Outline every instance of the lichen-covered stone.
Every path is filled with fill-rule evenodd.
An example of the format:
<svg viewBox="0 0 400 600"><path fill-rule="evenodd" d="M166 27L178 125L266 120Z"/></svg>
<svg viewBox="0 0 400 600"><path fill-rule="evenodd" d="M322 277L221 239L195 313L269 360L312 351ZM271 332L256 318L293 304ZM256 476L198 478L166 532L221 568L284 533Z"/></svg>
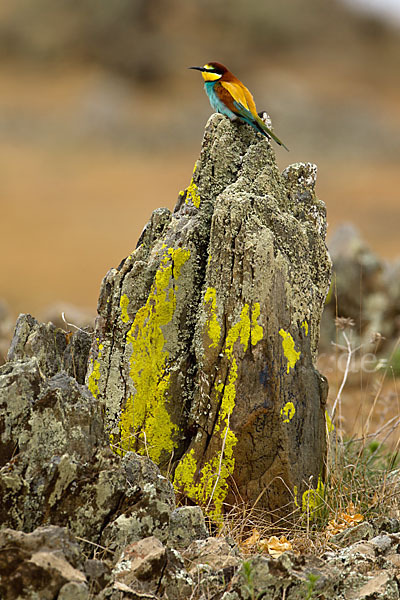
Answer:
<svg viewBox="0 0 400 600"><path fill-rule="evenodd" d="M390 544L386 543L384 552L374 546L373 541L359 542L337 552L328 552L321 558L301 555L297 556L290 552L284 554L276 559L266 556L249 557L231 580L228 590L222 596L222 600L246 600L264 596L271 600L280 600L284 597L288 600L304 600L304 598L328 598L332 600L354 600L375 598L379 600L398 600L400 596L396 580L398 569L392 561L393 549L397 547L398 537L392 535Z"/></svg>
<svg viewBox="0 0 400 600"><path fill-rule="evenodd" d="M21 314L18 318L15 328L14 335L6 358L10 363L19 360L26 360L31 357L35 357L38 363L41 372L44 377L51 377L60 371L64 371L80 383L84 383L91 340L90 334L82 330L78 330L72 334L56 326L50 322L46 324L38 322L35 318L28 314Z"/></svg>
<svg viewBox="0 0 400 600"><path fill-rule="evenodd" d="M399 590L396 580L398 576L399 565L392 561L393 551L398 548L400 537L397 533L389 536L378 536L387 538L382 545L382 539L375 538L371 540L356 542L337 552L326 553L324 557L327 568L339 573L331 597L336 600L357 600L373 598L377 600L398 600L400 596ZM365 539L369 538L369 532L365 531Z"/></svg>
<svg viewBox="0 0 400 600"><path fill-rule="evenodd" d="M148 537L127 546L123 552L113 571L115 581L121 583L137 592L139 597L146 597L146 593L154 594L154 596L171 600L179 600L190 597L194 583L184 568L182 559L176 551L166 548L156 537Z"/></svg>
<svg viewBox="0 0 400 600"><path fill-rule="evenodd" d="M231 589L222 595L222 600L249 600L253 597L257 598L260 594L271 600L280 600L284 597L288 600L304 600L307 596L310 584L309 575L311 574L317 577L314 587L314 597L337 598L333 593L334 582L337 580L339 572L335 569L330 570L324 567L323 562L315 557L306 562L301 557L297 559L292 553L286 553L277 558L273 558L266 556L258 556L249 558L241 567L233 578L229 587Z"/></svg>
<svg viewBox="0 0 400 600"><path fill-rule="evenodd" d="M241 555L236 545L231 540L221 537L208 537L207 539L197 540L190 544L183 553L183 557L190 571L197 565L206 564L216 571L238 566L241 561Z"/></svg>
<svg viewBox="0 0 400 600"><path fill-rule="evenodd" d="M81 595L73 597L82 600L88 598L88 589L85 576L81 569L82 563L79 547L73 537L65 528L51 526L38 528L33 532L28 534L7 529L0 530L0 597L4 600L15 600L22 598L29 600L51 600L56 597L66 599L74 596L57 595L66 586L78 587L81 591Z"/></svg>
<svg viewBox="0 0 400 600"><path fill-rule="evenodd" d="M40 372L36 358L32 358L24 362L20 361L3 365L0 370L0 468L19 453L20 436L24 437L24 431L30 428L29 422L33 399L39 395L43 378Z"/></svg>
<svg viewBox="0 0 400 600"><path fill-rule="evenodd" d="M84 566L84 572L88 581L89 586L92 593L98 593L103 589L110 583L111 579L111 569L108 563L102 560L96 559L86 559ZM104 554L108 557L110 556L110 551Z"/></svg>
<svg viewBox="0 0 400 600"><path fill-rule="evenodd" d="M88 586L84 583L72 582L68 582L62 586L56 600L89 600L91 596Z"/></svg>
<svg viewBox="0 0 400 600"><path fill-rule="evenodd" d="M208 534L204 516L202 509L198 506L184 506L175 509L171 514L170 523L170 528L168 540L168 545L179 550L188 548L191 543L196 540L201 540L207 538Z"/></svg>
<svg viewBox="0 0 400 600"><path fill-rule="evenodd" d="M373 537L374 531L373 526L369 523L365 521L353 527L350 527L338 533L332 537L332 542L339 545L343 547L348 546L357 542L361 540L368 540Z"/></svg>
<svg viewBox="0 0 400 600"><path fill-rule="evenodd" d="M175 494L171 483L161 475L156 465L146 457L141 457L133 453L128 453L122 461L128 487L126 493L131 500L129 510L121 510L119 515L106 526L101 537L101 544L118 554L122 549L129 544L150 536L155 536L163 542L167 541L170 531L170 517L175 508Z"/></svg>
<svg viewBox="0 0 400 600"><path fill-rule="evenodd" d="M237 492L244 502L255 502L271 511L291 512L294 505L303 506L304 494L315 503L318 493L308 491L309 486L321 492L324 473L326 383L314 367L322 308L329 285L330 261L325 244L326 218L324 204L315 197L316 167L298 162L280 174L270 144L246 126L239 126L220 115L212 116L206 128L201 152L188 188L181 193L174 212L156 211L143 233L137 249L116 269L112 269L103 281L98 308L98 316L87 378L88 386L94 397L105 403L108 432L115 450L122 454L130 450L145 454L174 476L175 489L218 517L225 503L234 503Z"/></svg>
<svg viewBox="0 0 400 600"><path fill-rule="evenodd" d="M373 522L374 534L378 535L382 533L390 533L388 534L397 533L400 531L400 520L392 517L383 516L375 518ZM398 483L400 487L400 482L398 482Z"/></svg>
<svg viewBox="0 0 400 600"><path fill-rule="evenodd" d="M64 372L45 379L36 357L9 362L0 368L0 428L1 432L0 459L0 525L30 531L45 523L67 526L78 536L94 543L100 543L103 534L115 551L144 535L159 535L161 539L167 539L169 532L169 518L176 505L172 484L160 474L158 467L147 458L130 453L122 458L112 452L104 432L103 407L86 388ZM119 525L118 518L130 519L135 525L121 540L114 535Z"/></svg>

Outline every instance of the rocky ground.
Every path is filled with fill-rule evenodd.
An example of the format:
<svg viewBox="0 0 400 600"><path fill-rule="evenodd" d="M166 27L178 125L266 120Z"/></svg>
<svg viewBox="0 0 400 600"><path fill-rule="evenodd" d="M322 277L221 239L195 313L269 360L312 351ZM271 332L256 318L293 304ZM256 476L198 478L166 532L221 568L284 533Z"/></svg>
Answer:
<svg viewBox="0 0 400 600"><path fill-rule="evenodd" d="M7 528L0 532L1 561L0 565L2 580L0 587L2 598L12 600L19 598L71 600L82 600L91 598L120 600L125 599L194 599L249 600L256 598L298 600L308 598L347 600L356 599L392 600L399 598L400 555L399 550L400 538L398 521L383 520L374 524L364 524L354 529L346 540L346 547L325 553L322 557L300 556L287 552L276 558L259 554L245 559L230 539L208 537L200 510L196 507L182 507L170 512L170 536L164 544L155 535L134 541L115 553L97 546L94 557L82 550L82 540L74 536L68 528L53 525L41 526L29 534Z"/></svg>
<svg viewBox="0 0 400 600"><path fill-rule="evenodd" d="M230 538L211 536L201 509L196 506L177 506L172 485L148 458L130 452L122 458L111 452L105 436L103 410L83 385L91 334L81 330L71 335L51 324L41 324L29 316L20 316L6 363L0 368L1 436L0 452L1 466L0 597L5 600L22 598L39 600L52 599L194 599L249 600L264 598L291 600L309 598L346 600L357 599L400 599L400 524L398 520L383 517L370 523L364 522L331 537L328 551L320 557L286 552L276 558L263 554L246 555Z"/></svg>

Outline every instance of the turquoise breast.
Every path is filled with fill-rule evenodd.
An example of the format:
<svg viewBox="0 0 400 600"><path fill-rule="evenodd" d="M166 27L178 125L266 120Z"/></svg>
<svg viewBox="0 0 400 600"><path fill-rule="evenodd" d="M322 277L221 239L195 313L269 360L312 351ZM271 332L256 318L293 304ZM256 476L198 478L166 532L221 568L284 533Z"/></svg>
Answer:
<svg viewBox="0 0 400 600"><path fill-rule="evenodd" d="M215 111L224 115L228 117L233 120L237 118L237 116L221 101L216 93L214 88L215 84L214 82L205 82L204 87L212 107Z"/></svg>

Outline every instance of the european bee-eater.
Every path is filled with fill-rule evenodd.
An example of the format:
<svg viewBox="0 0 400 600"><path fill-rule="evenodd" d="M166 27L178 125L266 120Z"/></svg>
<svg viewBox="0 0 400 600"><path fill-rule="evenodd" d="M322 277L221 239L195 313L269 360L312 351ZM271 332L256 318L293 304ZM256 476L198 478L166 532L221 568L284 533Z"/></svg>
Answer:
<svg viewBox="0 0 400 600"><path fill-rule="evenodd" d="M269 129L257 113L256 106L252 95L242 82L238 79L223 65L217 62L211 62L201 67L188 67L200 71L205 82L204 87L212 107L215 111L228 117L232 120L238 119L250 125L258 132L270 139L274 139L276 143L288 150L284 143Z"/></svg>

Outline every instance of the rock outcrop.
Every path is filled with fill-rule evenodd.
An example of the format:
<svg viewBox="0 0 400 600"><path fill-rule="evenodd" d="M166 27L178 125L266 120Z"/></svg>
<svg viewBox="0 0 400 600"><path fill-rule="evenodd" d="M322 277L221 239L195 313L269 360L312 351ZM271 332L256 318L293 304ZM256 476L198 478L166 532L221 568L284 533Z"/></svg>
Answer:
<svg viewBox="0 0 400 600"><path fill-rule="evenodd" d="M44 523L67 527L86 544L107 544L110 551L117 552L127 544L150 535L158 535L162 541L168 540L170 515L175 508L175 495L171 484L149 458L129 453L122 459L111 451L104 429L104 407L73 375L80 378L85 376L88 342L81 337L90 335L80 331L71 336L50 324L40 324L29 315L22 315L18 320L7 363L0 368L0 497L0 524L29 533Z"/></svg>
<svg viewBox="0 0 400 600"><path fill-rule="evenodd" d="M176 507L173 487L149 458L130 452L121 457L111 451L104 426L104 406L78 381L85 377L90 335L80 330L72 335L50 324L39 324L31 315L20 315L6 363L0 370L0 597L5 600L34 599L85 600L92 598L151 597L178 598L190 596L193 583L176 548L186 548L191 542L208 537L204 517L200 507ZM149 590L149 595L139 596L142 590Z"/></svg>
<svg viewBox="0 0 400 600"><path fill-rule="evenodd" d="M87 599L89 590L88 580L84 572L84 563L78 543L71 534L65 528L51 526L39 528L29 534L9 529L0 530L0 597L6 600L17 600L21 598L38 598L42 600L65 599Z"/></svg>
<svg viewBox="0 0 400 600"><path fill-rule="evenodd" d="M173 474L175 489L191 500L204 506L217 518L224 503L234 503L238 498L273 511L290 512L294 506L308 500L324 474L326 381L314 368L321 314L330 279L330 261L325 244L326 220L324 204L315 197L316 167L308 164L296 164L279 173L271 146L247 126L240 126L217 114L207 124L201 152L189 187L181 193L174 213L158 208L143 231L136 250L106 276L102 284L87 383L94 397L105 404L108 433L115 450L122 454L131 450L148 455L163 471Z"/></svg>

